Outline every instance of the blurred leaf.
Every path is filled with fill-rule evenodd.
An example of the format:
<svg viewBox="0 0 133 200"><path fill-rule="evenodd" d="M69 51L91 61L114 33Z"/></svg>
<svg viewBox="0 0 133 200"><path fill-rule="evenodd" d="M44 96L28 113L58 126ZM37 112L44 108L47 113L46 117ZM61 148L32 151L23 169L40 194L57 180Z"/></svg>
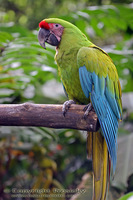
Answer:
<svg viewBox="0 0 133 200"><path fill-rule="evenodd" d="M117 164L116 171L114 179L112 183L114 186L118 186L118 187L122 186L122 187L127 185L127 180L130 174L133 174L133 151L132 147L133 139L133 134L127 134L118 138L118 147L119 145L118 152L118 159Z"/></svg>
<svg viewBox="0 0 133 200"><path fill-rule="evenodd" d="M119 200L132 200L133 198L133 192L132 192L130 193L129 193L120 198Z"/></svg>
<svg viewBox="0 0 133 200"><path fill-rule="evenodd" d="M6 46L9 41L13 40L13 39L12 35L7 32L4 32L0 31L0 47L2 47Z"/></svg>

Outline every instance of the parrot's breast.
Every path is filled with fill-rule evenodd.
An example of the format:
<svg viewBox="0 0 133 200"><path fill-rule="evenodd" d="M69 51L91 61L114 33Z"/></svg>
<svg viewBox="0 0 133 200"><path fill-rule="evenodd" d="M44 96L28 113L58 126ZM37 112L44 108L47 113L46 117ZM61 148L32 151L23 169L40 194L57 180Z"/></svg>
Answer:
<svg viewBox="0 0 133 200"><path fill-rule="evenodd" d="M76 49L72 48L71 50L67 51L61 51L60 53L59 49L56 53L55 59L57 63L58 67L59 74L62 82L66 91L66 92L68 95L69 99L72 99L78 103L83 104L88 104L89 102L89 98L86 98L81 87L80 81L79 78L79 70L77 64L77 57L78 49Z"/></svg>

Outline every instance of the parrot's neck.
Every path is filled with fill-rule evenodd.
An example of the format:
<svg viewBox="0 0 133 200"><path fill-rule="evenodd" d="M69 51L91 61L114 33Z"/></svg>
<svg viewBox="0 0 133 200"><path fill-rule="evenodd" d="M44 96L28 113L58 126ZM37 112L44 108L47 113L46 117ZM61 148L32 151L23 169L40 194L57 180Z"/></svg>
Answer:
<svg viewBox="0 0 133 200"><path fill-rule="evenodd" d="M66 30L65 28L62 36L61 42L59 46L59 49L63 50L62 49L62 48L66 50L66 49L70 49L74 47L76 48L80 48L84 46L88 46L92 44L82 32L78 29L76 31L72 29L67 28Z"/></svg>
<svg viewBox="0 0 133 200"><path fill-rule="evenodd" d="M77 53L81 47L86 46L84 47L88 47L94 43L91 43L83 33L78 29L76 31L68 28L66 29L64 29L64 30L60 44L56 49L56 52L55 59L60 66L61 68L60 62L63 58L63 60L67 57L68 60L70 55L71 59L73 54L74 55L77 56Z"/></svg>

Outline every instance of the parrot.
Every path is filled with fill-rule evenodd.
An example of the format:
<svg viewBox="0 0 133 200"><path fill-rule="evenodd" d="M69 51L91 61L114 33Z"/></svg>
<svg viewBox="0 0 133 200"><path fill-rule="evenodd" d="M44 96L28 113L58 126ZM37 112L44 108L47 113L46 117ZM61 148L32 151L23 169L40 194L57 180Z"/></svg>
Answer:
<svg viewBox="0 0 133 200"><path fill-rule="evenodd" d="M55 61L56 61L60 78L65 92L69 100L63 104L63 112L64 116L72 104L76 103L77 104L85 105L85 115L87 115L93 108L99 120L100 128L97 132L87 132L87 147L88 159L92 159L93 181L93 200L106 200L110 181L110 176L115 173L117 158L117 139L118 125L122 118L122 102L121 98L122 96L120 83L117 70L112 60L104 50L92 43L82 31L75 25L65 20L58 18L46 18L39 23L38 41L43 48L46 48L45 42L56 47Z"/></svg>

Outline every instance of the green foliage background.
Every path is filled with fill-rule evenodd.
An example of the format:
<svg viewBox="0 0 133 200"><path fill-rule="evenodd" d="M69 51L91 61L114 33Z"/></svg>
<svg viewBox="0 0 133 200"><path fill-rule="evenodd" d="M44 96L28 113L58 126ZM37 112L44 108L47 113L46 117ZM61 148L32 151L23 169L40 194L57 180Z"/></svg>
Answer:
<svg viewBox="0 0 133 200"><path fill-rule="evenodd" d="M37 41L38 24L41 20L47 17L58 17L72 22L82 30L92 42L101 47L108 53L117 67L123 93L123 106L124 110L123 117L123 122L120 123L119 134L120 152L118 152L118 167L116 171L116 179L111 183L111 188L110 200L117 199L122 195L133 190L133 153L128 141L133 142L133 129L132 125L133 121L133 104L129 98L133 98L133 9L133 5L132 1L106 0L92 1L82 0L78 1L74 0L68 1L50 0L27 1L29 0L0 0L0 90L0 103L7 104L28 102L27 101L38 103L63 103L66 99L58 76L57 67L54 60L55 49L48 45L46 50L42 49ZM0 195L1 199L11 199L12 188L23 189L50 189L51 194L53 188L75 188L81 183L85 185L81 177L91 171L91 163L86 160L86 134L79 131L69 130L56 130L44 128L4 127L0 127ZM91 191L92 182L88 186ZM86 180L91 180L91 174ZM84 199L79 196L75 198ZM88 191L87 196L91 195ZM125 147L121 141L124 141Z"/></svg>

